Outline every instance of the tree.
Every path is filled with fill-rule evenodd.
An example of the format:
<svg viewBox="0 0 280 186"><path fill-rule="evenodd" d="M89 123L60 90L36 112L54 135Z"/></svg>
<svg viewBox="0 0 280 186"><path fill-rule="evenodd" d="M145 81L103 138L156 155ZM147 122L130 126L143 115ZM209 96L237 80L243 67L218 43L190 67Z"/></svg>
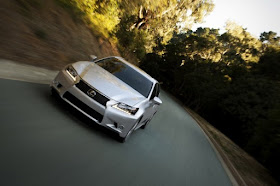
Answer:
<svg viewBox="0 0 280 186"><path fill-rule="evenodd" d="M217 29L199 28L195 31L190 30L184 33L179 34L174 32L172 37L167 44L161 44L154 48L154 52L147 55L141 64L142 68L153 75L159 80L163 82L162 86L183 102L187 106L193 109L243 148L254 156L261 162L277 174L279 162L278 158L279 154L279 132L280 128L279 124L280 76L280 51L278 45L270 43L278 39L276 35L266 36L262 41L253 37L243 28L235 24L229 24L227 33L220 35ZM265 42L270 38L271 42ZM264 44L266 47L264 51Z"/></svg>
<svg viewBox="0 0 280 186"><path fill-rule="evenodd" d="M262 76L266 78L268 78L277 82L278 81L279 83L280 79L280 50L278 50L274 48L267 48L263 56L262 55L258 64L255 64L253 69L255 73Z"/></svg>
<svg viewBox="0 0 280 186"><path fill-rule="evenodd" d="M276 32L268 31L270 32L265 32L261 33L260 37L260 41L261 41L266 44L272 46L279 47L280 45L280 37L278 37Z"/></svg>
<svg viewBox="0 0 280 186"><path fill-rule="evenodd" d="M221 41L224 45L225 50L224 53L226 57L230 57L233 55L239 56L248 66L250 61L255 63L259 61L259 58L261 54L262 44L258 39L252 36L252 35L239 25L234 22L230 21L229 20L226 24L226 28L227 32L221 36ZM229 56L226 55L229 54Z"/></svg>
<svg viewBox="0 0 280 186"><path fill-rule="evenodd" d="M209 14L212 10L214 6L212 0L163 0L155 1L151 0L145 1L135 1L137 0L129 1L124 0L120 2L120 6L124 8L123 12L121 19L125 18L126 19L128 18L132 21L126 25L120 24L116 32L121 32L125 30L127 32L137 32L140 30L145 30L146 37L145 35L146 40L145 47L147 52L151 52L156 45L159 37L162 44L166 44L171 38L174 32L186 30L190 28L193 23L197 22L201 22L205 16ZM125 29L119 28L122 26L126 27Z"/></svg>
<svg viewBox="0 0 280 186"><path fill-rule="evenodd" d="M269 111L268 114L267 118L263 118L259 120L256 121L256 126L253 137L250 140L246 148L249 152L255 156L257 160L258 160L267 167L271 170L275 177L279 179L280 177L278 169L279 169L280 163L279 159L280 153L280 105L278 102L278 105L274 108Z"/></svg>

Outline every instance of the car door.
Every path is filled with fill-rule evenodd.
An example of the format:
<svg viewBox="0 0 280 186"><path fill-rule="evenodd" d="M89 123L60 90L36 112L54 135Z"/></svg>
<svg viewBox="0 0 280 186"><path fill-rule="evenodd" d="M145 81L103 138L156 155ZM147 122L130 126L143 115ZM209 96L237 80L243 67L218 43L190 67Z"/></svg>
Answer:
<svg viewBox="0 0 280 186"><path fill-rule="evenodd" d="M152 119L153 116L157 111L159 105L154 103L154 97L158 97L159 95L159 85L160 84L156 83L153 88L153 90L151 96L149 100L146 104L145 114L144 112L143 117L142 119L140 124L139 122L139 128L142 124L143 125L147 122Z"/></svg>
<svg viewBox="0 0 280 186"><path fill-rule="evenodd" d="M160 89L160 87L158 83L156 83L153 94L152 95L150 101L152 106L151 107L151 117L149 118L153 117L153 115L157 112L159 105L159 104L154 101L155 96L156 97L159 97Z"/></svg>

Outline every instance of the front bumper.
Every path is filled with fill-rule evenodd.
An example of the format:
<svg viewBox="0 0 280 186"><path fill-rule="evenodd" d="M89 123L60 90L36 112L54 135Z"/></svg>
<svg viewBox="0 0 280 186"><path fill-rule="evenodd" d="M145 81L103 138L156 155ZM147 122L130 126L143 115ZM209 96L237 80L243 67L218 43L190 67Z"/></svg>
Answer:
<svg viewBox="0 0 280 186"><path fill-rule="evenodd" d="M50 86L58 93L61 98L82 113L91 119L96 123L112 130L118 133L121 137L125 137L126 135L138 121L142 114L138 111L135 115L130 115L114 108L111 106L117 103L115 100L109 99L104 105L104 102L99 102L95 100L87 94L85 90L81 90L81 86L75 86L81 81L81 77L77 77L75 81L69 74L64 70L61 70L58 74L53 81Z"/></svg>

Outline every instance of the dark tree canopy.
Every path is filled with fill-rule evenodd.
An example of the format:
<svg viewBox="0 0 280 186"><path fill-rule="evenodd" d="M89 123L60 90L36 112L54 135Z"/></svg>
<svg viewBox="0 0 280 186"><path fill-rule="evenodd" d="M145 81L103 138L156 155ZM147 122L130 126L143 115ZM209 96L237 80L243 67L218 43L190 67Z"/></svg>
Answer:
<svg viewBox="0 0 280 186"><path fill-rule="evenodd" d="M280 122L280 38L276 33L271 31L262 33L259 39L252 36L247 30L235 23L230 21L226 23L226 33L220 34L218 29L200 28L194 31L190 29L194 23L201 22L213 9L214 5L212 0L55 0L71 13L77 15L94 30L118 44L118 49L124 57L134 54L139 61L142 68L161 82L163 87L181 100L184 104L193 109L250 153L271 170L279 179L279 160L280 154L279 150Z"/></svg>
<svg viewBox="0 0 280 186"><path fill-rule="evenodd" d="M195 31L190 31L180 34L174 33L173 36L166 45L158 45L151 54L147 54L145 59L141 64L142 68L158 79L164 88L180 99L184 104L193 109L246 150L254 156L271 170L279 177L278 170L279 164L280 134L280 122L279 118L280 114L279 110L280 106L280 53L279 38L276 33L271 32L262 34L259 40L253 37L244 28L232 23L228 23L227 32L220 35L217 29L199 28Z"/></svg>

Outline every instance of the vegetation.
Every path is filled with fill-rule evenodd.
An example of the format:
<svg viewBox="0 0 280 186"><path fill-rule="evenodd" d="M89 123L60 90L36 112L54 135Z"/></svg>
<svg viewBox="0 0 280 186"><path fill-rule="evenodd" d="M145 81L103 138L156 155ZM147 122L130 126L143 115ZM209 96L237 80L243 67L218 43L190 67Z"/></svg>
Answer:
<svg viewBox="0 0 280 186"><path fill-rule="evenodd" d="M262 33L259 39L254 38L246 30L235 24L228 23L227 32L220 35L216 29L203 28L199 28L195 31L189 31L185 33L174 33L172 38L166 45L154 48L154 52L147 54L140 66L153 76L163 83L163 87L181 100L184 104L193 109L228 136L267 167L279 178L278 172L280 151L280 65L280 47L279 38L275 32Z"/></svg>
<svg viewBox="0 0 280 186"><path fill-rule="evenodd" d="M254 37L242 27L232 22L226 23L226 33L220 34L218 29L199 28L195 31L189 30L194 23L200 22L211 12L214 6L212 0L111 0L53 0L67 10L75 21L82 21L101 35L112 38L119 45L119 49L124 56L133 53L141 61L140 66L146 71L161 82L163 87L181 100L184 104L197 112L256 158L264 165L272 171L276 177L280 178L278 171L280 152L280 38L273 31L261 33L260 38ZM31 6L39 6L41 1L37 0L14 0L27 10ZM34 33L40 38L45 39L48 35L39 30Z"/></svg>
<svg viewBox="0 0 280 186"><path fill-rule="evenodd" d="M99 0L55 0L58 4L68 10L75 19L81 19L94 29L96 31L106 37L112 37L120 43L120 51L123 53L135 53L140 60L145 56L146 52L152 52L152 49L159 43L166 44L170 39L174 31L181 31L189 29L194 22L201 22L205 16L211 12L214 6L212 0L187 0L183 1L171 0L160 0L156 1L150 0L107 0L103 1Z"/></svg>

